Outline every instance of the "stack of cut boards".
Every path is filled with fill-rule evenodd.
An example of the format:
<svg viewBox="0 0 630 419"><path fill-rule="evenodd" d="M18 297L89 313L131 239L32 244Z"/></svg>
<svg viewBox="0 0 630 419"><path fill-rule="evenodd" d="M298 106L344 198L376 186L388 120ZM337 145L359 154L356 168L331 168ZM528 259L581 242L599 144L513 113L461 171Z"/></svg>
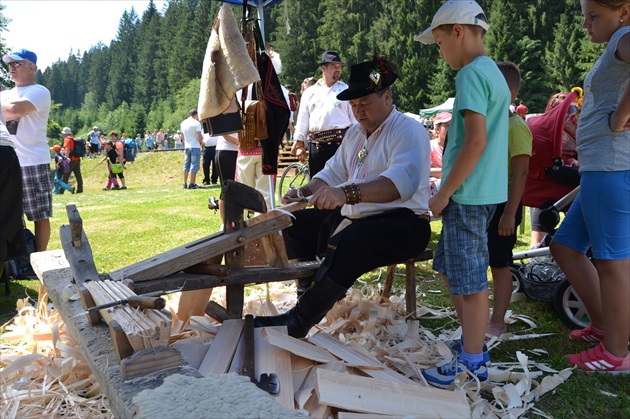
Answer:
<svg viewBox="0 0 630 419"><path fill-rule="evenodd" d="M166 347L169 343L172 322L170 317L158 310L150 309L145 310L133 308L126 304L122 304L98 311L108 325L114 320L119 323L128 340L135 353L145 348ZM104 280L106 281L89 281L84 283L96 305L100 305L120 300L136 295L133 291L119 281Z"/></svg>
<svg viewBox="0 0 630 419"><path fill-rule="evenodd" d="M279 404L290 409L305 409L312 418L328 418L334 408L338 418L397 417L470 417L471 411L465 395L433 388L417 383L386 366L371 356L343 343L325 332L321 332L305 340L289 337L284 326L255 329L255 378L264 373L276 373L280 383L280 393L273 396ZM223 322L210 344L180 341L172 346L181 351L183 359L205 376L240 371L243 359L243 346L241 336L245 320L230 319Z"/></svg>

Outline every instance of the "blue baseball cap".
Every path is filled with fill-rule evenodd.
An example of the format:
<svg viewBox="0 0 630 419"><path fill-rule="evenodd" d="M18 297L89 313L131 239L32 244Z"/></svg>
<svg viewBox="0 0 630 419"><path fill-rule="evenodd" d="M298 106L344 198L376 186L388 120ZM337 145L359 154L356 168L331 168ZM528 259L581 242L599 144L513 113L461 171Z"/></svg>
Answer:
<svg viewBox="0 0 630 419"><path fill-rule="evenodd" d="M17 60L19 61L24 60L28 60L36 64L37 62L37 57L35 53L29 50L25 49L17 49L9 54L3 55L3 61L8 63L12 60Z"/></svg>

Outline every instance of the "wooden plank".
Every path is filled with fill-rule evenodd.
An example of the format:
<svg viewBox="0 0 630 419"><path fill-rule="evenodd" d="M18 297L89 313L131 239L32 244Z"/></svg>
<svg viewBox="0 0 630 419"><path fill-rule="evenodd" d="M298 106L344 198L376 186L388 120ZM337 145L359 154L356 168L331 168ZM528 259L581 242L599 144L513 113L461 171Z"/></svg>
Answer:
<svg viewBox="0 0 630 419"><path fill-rule="evenodd" d="M72 272L62 249L53 251L39 252L31 254L32 266L45 287L56 309L63 318L65 326L77 345L107 397L109 405L114 416L120 418L129 418L135 416L135 407L132 400L135 395L146 389L159 387L167 376L175 374L181 374L192 377L201 377L198 371L188 366L184 366L128 381L123 381L120 373L121 365L116 355L107 325L103 323L91 326L85 316L76 316L84 311L82 304L79 300L71 301L63 297L63 290L72 279Z"/></svg>
<svg viewBox="0 0 630 419"><path fill-rule="evenodd" d="M212 293L213 288L206 288L208 289L203 289L191 291L183 291L180 297L177 314L177 319L182 321L182 327L188 324L188 321L191 316L200 316L204 315L205 310Z"/></svg>
<svg viewBox="0 0 630 419"><path fill-rule="evenodd" d="M270 344L286 350L293 354L322 363L329 363L339 360L326 350L302 340L291 337L286 332L286 328L283 334L281 330L277 330L273 328L263 328L262 335Z"/></svg>
<svg viewBox="0 0 630 419"><path fill-rule="evenodd" d="M334 372L319 368L316 373L316 380L315 387L320 403L348 410L373 414L382 414L395 416L428 417L468 418L472 415L465 395L446 390L442 390L416 385L410 385L390 382L378 379Z"/></svg>
<svg viewBox="0 0 630 419"><path fill-rule="evenodd" d="M331 416L331 408L326 404L320 402L315 389L316 373L318 369L324 369L340 373L346 371L346 367L344 361L339 361L322 365L312 369L310 374L300 390L301 397L310 396L304 405L304 409L308 411L310 418L326 419Z"/></svg>
<svg viewBox="0 0 630 419"><path fill-rule="evenodd" d="M359 369L371 377L378 378L394 383L411 384L418 386L418 384L408 378L389 368L376 359L360 352L334 338L328 334L322 332L307 338L310 342L318 346L327 350L334 355L345 361L349 364Z"/></svg>
<svg viewBox="0 0 630 419"><path fill-rule="evenodd" d="M197 343L188 342L193 339L186 339L173 343L172 348L176 349L181 352L182 357L183 361L187 362L191 367L198 370L208 350L211 345L211 342L195 342Z"/></svg>
<svg viewBox="0 0 630 419"><path fill-rule="evenodd" d="M148 375L152 373L178 367L182 364L182 359L181 352L172 348L161 347L159 348L152 348L144 349L122 360L121 367L121 375L123 380L127 380Z"/></svg>
<svg viewBox="0 0 630 419"><path fill-rule="evenodd" d="M299 262L290 264L288 268L276 268L268 266L262 267L246 267L235 269L231 269L229 275L223 277L207 275L179 273L163 278L148 281L134 282L134 289L136 293L141 294L163 290L172 289L183 287L182 290L190 290L226 286L229 284L240 284L244 285L284 281L294 279L313 277L316 273L319 267L320 263L316 261L310 261L306 262Z"/></svg>
<svg viewBox="0 0 630 419"><path fill-rule="evenodd" d="M74 204L70 204L66 206L66 210L68 217L70 227L71 237L71 242L72 246L79 249L82 245L83 227L81 218L79 212Z"/></svg>
<svg viewBox="0 0 630 419"><path fill-rule="evenodd" d="M244 320L240 319L228 319L220 326L216 336L201 363L199 367L199 371L201 375L206 376L213 374L221 374L227 372L230 367L232 360L244 326Z"/></svg>
<svg viewBox="0 0 630 419"><path fill-rule="evenodd" d="M256 378L258 379L262 373L275 373L278 377L280 384L280 392L275 395L271 395L279 404L289 409L295 409L293 381L291 370L291 360L289 352L283 349L274 346L267 342L262 335L262 328L257 328L254 332L255 362ZM265 328L278 331L279 334L283 329L286 334L286 326L276 326Z"/></svg>
<svg viewBox="0 0 630 419"><path fill-rule="evenodd" d="M292 223L290 216L286 215L263 222L250 228L226 233L217 233L179 247L110 273L110 277L115 280L127 277L136 283L165 277L197 264L215 256L230 252L237 248L267 235L275 231L289 227Z"/></svg>
<svg viewBox="0 0 630 419"><path fill-rule="evenodd" d="M231 318L229 314L225 308L219 304L214 301L209 301L205 309L205 314L214 319L222 323L226 320Z"/></svg>

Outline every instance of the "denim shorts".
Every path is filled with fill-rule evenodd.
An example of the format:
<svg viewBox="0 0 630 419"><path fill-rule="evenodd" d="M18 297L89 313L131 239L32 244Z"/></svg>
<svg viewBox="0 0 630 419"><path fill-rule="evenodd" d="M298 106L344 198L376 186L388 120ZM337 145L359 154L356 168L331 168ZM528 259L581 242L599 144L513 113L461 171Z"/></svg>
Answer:
<svg viewBox="0 0 630 419"><path fill-rule="evenodd" d="M487 237L487 230L496 208L496 204L484 205L462 205L451 200L443 211L442 230L433 261L433 269L441 274L447 276L450 290L453 295L468 295L483 291L488 288L487 272L489 260Z"/></svg>
<svg viewBox="0 0 630 419"><path fill-rule="evenodd" d="M622 260L630 258L630 170L611 172L581 172L580 192L571 206L552 240L582 253L586 253L590 246L594 258L604 260Z"/></svg>
<svg viewBox="0 0 630 419"><path fill-rule="evenodd" d="M201 153L201 148L189 148L185 149L185 153L184 172L188 172L196 174L198 172L200 163Z"/></svg>

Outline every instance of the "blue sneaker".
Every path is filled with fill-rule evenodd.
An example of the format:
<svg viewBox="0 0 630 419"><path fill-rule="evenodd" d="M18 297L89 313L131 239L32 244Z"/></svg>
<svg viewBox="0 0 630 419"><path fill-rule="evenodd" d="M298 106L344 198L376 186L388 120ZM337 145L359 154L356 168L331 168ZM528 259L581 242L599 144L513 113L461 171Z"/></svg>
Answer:
<svg viewBox="0 0 630 419"><path fill-rule="evenodd" d="M471 375L476 376L480 382L484 382L488 380L488 371L485 362L478 363L468 362L456 357L449 363L439 367L435 367L424 370L422 374L429 384L433 385L433 386L445 389L449 388L459 374L465 371L469 375L469 379L472 379Z"/></svg>
<svg viewBox="0 0 630 419"><path fill-rule="evenodd" d="M459 357L460 353L461 355L463 345L461 340L455 340L450 342L446 342L447 346L448 346L452 353L454 358ZM490 358L487 346L484 342L482 356L483 354L483 362L489 365L490 363Z"/></svg>

